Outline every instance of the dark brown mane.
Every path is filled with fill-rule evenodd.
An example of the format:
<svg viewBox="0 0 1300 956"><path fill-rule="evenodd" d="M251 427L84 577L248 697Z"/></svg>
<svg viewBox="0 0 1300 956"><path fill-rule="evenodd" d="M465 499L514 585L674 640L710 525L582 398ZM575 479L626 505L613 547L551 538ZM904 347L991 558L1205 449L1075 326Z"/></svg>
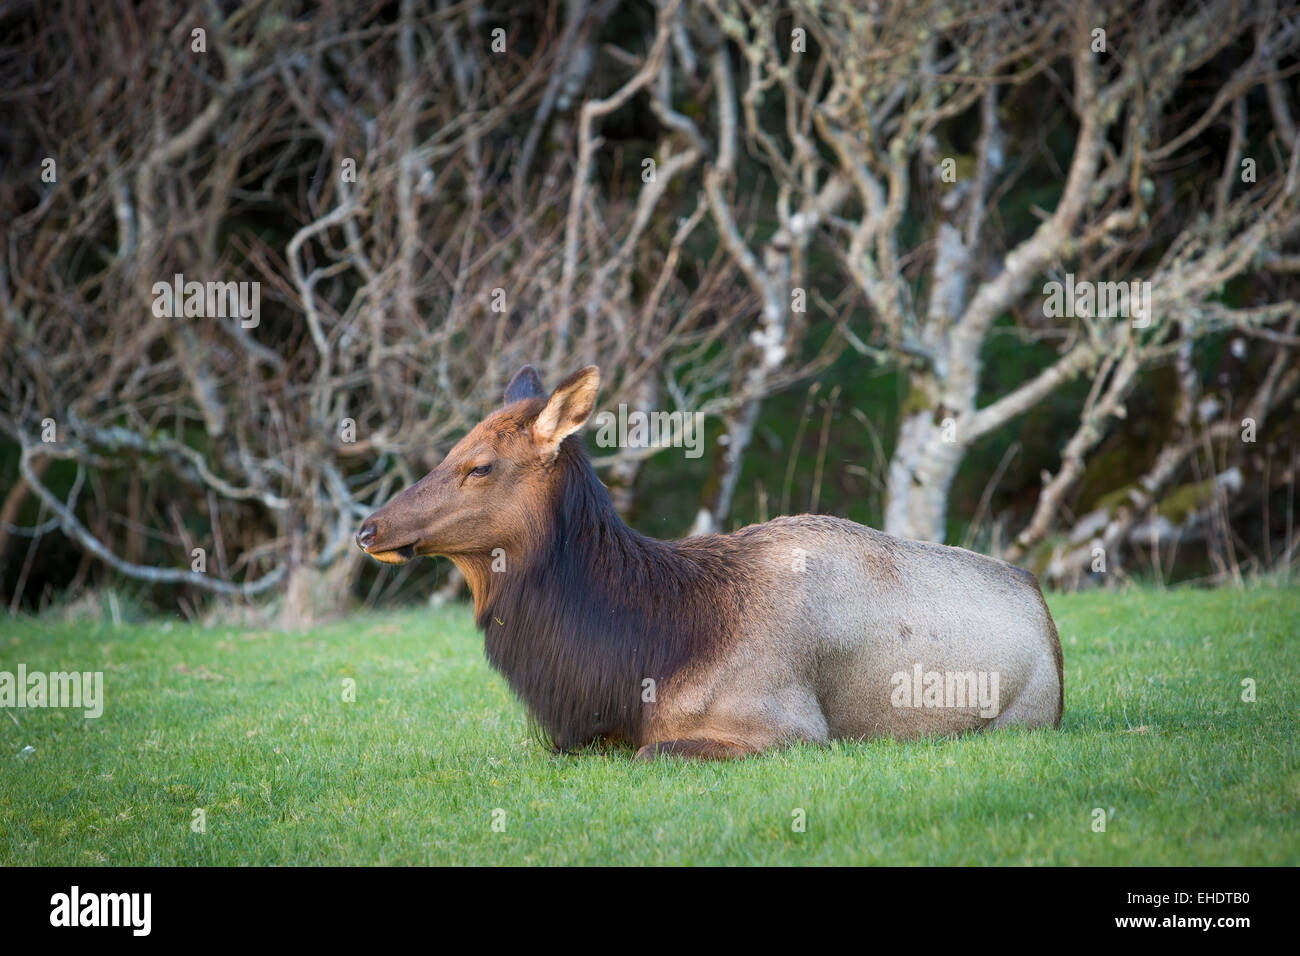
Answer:
<svg viewBox="0 0 1300 956"><path fill-rule="evenodd" d="M477 624L485 631L487 656L529 708L533 719L558 750L569 750L602 738L630 743L636 741L653 705L642 700L645 679L654 679L656 691L686 666L704 663L727 638L729 624L739 619L742 571L728 554L734 547L718 536L671 544L641 535L622 522L591 466L579 435L563 441L555 462L554 499L539 517L539 543L505 572L487 576L488 595L478 603Z"/></svg>

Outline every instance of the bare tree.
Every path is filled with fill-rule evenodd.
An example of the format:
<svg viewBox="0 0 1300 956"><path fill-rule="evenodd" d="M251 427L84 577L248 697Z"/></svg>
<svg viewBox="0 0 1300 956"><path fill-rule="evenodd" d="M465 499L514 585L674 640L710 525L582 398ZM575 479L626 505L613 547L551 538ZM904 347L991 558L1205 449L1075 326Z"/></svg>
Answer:
<svg viewBox="0 0 1300 956"><path fill-rule="evenodd" d="M1077 578L1094 548L1135 547L1165 494L1208 480L1197 514L1222 525L1234 467L1268 484L1295 466L1226 446L1241 413L1270 428L1294 393L1299 155L1293 88L1300 26L1296 5L1209 0L1186 9L1111 3L779 3L581 0L497 10L446 1L321 5L304 12L256 0L225 11L19 5L4 15L0 280L0 424L18 459L0 511L0 544L63 533L106 569L148 582L236 596L279 593L290 621L347 595L359 569L350 538L360 516L432 464L484 411L519 364L538 361L551 378L588 361L606 369L604 402L706 414L720 433L694 530L726 527L764 400L854 349L865 366L897 369L906 385L886 477L885 530L935 540L945 537L953 481L972 450L1073 383L1091 384L1032 508L1000 521L1020 529L988 546L1020 561L1050 550L1058 579ZM1093 516L1072 514L1090 460L1123 420L1132 394L1175 367L1181 397L1145 477ZM1211 420L1191 353L1198 341L1239 334L1261 370L1250 393ZM1055 346L1055 357L1010 382L984 382L985 351L999 334ZM658 447L599 448L597 461L622 509L632 509L641 465ZM1109 303L1050 293L1051 285L1103 288ZM256 290L256 315L236 295L241 282ZM1253 297L1224 292L1249 281Z"/></svg>
<svg viewBox="0 0 1300 956"><path fill-rule="evenodd" d="M294 621L346 594L358 566L351 537L363 514L426 468L496 400L514 369L539 359L553 376L590 360L607 368L606 401L657 402L716 415L746 400L730 394L731 354L746 338L751 301L732 292L734 267L725 255L686 255L707 220L707 202L679 184L703 159L701 144L666 122L659 141L634 150L601 140L604 119L647 100L668 117L662 75L677 13L673 3L653 22L644 46L596 48L595 38L612 5L576 3L489 20L476 8L405 1L394 16L382 9L333 4L293 17L274 4L250 3L226 15L149 9L141 22L106 7L88 19L34 6L14 14L5 109L16 133L6 160L4 261L0 275L1 426L21 450L19 479L5 512L16 516L30 492L62 531L115 571L145 581L250 597L276 587ZM650 447L603 451L599 464L627 494ZM63 461L98 491L96 502L54 493L48 462ZM228 314L225 292L239 283L258 283L258 314ZM104 492L146 475L122 511Z"/></svg>

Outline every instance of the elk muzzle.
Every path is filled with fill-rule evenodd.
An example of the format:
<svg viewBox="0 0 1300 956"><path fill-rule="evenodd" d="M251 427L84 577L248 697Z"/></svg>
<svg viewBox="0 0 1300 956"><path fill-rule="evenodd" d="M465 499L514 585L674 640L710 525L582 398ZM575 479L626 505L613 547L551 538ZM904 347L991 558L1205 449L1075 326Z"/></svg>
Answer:
<svg viewBox="0 0 1300 956"><path fill-rule="evenodd" d="M369 556L383 563L403 564L415 557L415 543L411 542L394 547L386 545L379 546L380 531L377 523L372 516L363 523L356 536L356 542L359 548Z"/></svg>

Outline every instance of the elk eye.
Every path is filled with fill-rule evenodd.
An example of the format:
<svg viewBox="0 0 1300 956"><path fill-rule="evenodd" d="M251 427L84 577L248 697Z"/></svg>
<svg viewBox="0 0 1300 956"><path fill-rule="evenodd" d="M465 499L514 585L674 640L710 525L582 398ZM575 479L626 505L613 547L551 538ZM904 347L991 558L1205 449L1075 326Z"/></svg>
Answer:
<svg viewBox="0 0 1300 956"><path fill-rule="evenodd" d="M492 466L491 463L478 466L472 469L469 473L471 476L482 477L488 475L492 470Z"/></svg>

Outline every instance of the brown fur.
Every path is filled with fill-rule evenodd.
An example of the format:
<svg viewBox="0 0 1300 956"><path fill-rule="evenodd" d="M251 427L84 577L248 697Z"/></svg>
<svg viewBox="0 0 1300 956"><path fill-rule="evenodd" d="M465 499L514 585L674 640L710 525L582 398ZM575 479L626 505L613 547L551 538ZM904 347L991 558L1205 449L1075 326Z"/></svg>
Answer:
<svg viewBox="0 0 1300 956"><path fill-rule="evenodd" d="M559 750L605 741L636 746L642 759L665 753L713 760L755 753L796 740L964 732L989 726L1059 723L1063 701L1063 664L1058 636L1033 575L974 553L891 537L841 519L809 515L778 519L731 533L666 542L643 536L622 522L592 468L577 432L594 408L597 373L592 367L568 377L548 398L528 367L511 381L505 406L475 427L434 471L369 517L357 542L376 559L398 563L419 554L447 554L466 575L489 660L525 703L536 726ZM1005 679L995 719L968 707L939 712L890 702L889 680L913 665L952 667L958 674L991 667Z"/></svg>

